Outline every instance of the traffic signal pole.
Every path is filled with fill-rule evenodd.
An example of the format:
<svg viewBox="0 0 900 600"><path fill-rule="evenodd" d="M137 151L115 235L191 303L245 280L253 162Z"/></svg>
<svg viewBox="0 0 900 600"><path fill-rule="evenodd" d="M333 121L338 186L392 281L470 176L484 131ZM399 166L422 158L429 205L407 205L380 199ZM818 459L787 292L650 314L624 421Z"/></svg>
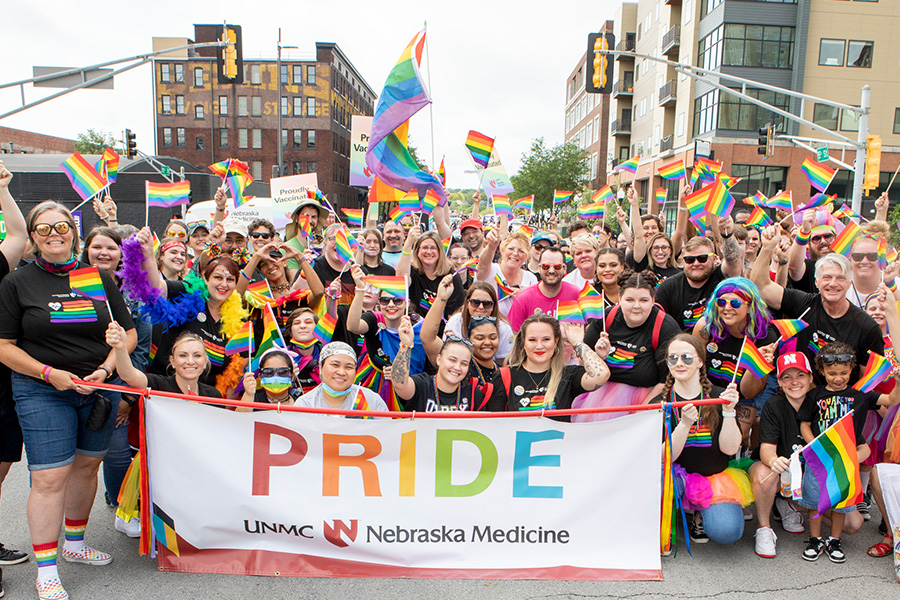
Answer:
<svg viewBox="0 0 900 600"><path fill-rule="evenodd" d="M861 207L863 191L863 183L865 175L868 126L868 115L870 104L870 87L867 83L862 89L860 108L864 111L860 115L859 122L858 143L855 164L853 187L852 206L852 210L858 214L861 214Z"/></svg>

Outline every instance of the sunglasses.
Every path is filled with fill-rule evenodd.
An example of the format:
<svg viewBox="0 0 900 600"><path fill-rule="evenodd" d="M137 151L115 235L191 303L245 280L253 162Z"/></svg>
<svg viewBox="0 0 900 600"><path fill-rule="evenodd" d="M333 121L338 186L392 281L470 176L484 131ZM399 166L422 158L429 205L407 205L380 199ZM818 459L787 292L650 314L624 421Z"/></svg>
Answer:
<svg viewBox="0 0 900 600"><path fill-rule="evenodd" d="M496 325L497 321L497 318L492 316L475 316L470 318L469 324L469 328L472 329L486 323Z"/></svg>
<svg viewBox="0 0 900 600"><path fill-rule="evenodd" d="M532 244L533 248L543 250L550 248L550 245L540 244Z"/></svg>
<svg viewBox="0 0 900 600"><path fill-rule="evenodd" d="M271 238L272 236L273 235L267 232L254 232L250 234L251 238L256 239L260 239L267 240Z"/></svg>
<svg viewBox="0 0 900 600"><path fill-rule="evenodd" d="M187 226L189 230L193 228L199 227L203 227L205 228L207 227L207 223L208 222L200 220L202 221L194 221L187 223Z"/></svg>
<svg viewBox="0 0 900 600"><path fill-rule="evenodd" d="M565 269L565 265L557 264L549 265L541 264L540 267L542 271L548 271L552 270L557 272Z"/></svg>
<svg viewBox="0 0 900 600"><path fill-rule="evenodd" d="M186 238L187 234L183 231L179 230L170 230L166 232L168 238L169 237L182 238Z"/></svg>
<svg viewBox="0 0 900 600"><path fill-rule="evenodd" d="M834 234L829 233L827 234L813 236L809 239L813 243L818 243L821 241L830 241L834 239Z"/></svg>
<svg viewBox="0 0 900 600"><path fill-rule="evenodd" d="M292 374L292 367L283 367L275 368L268 367L260 369L260 375L263 377L274 377L272 376L290 377Z"/></svg>
<svg viewBox="0 0 900 600"><path fill-rule="evenodd" d="M494 301L489 299L490 300L482 300L471 298L468 301L471 306L475 307L486 308L490 308L494 305Z"/></svg>
<svg viewBox="0 0 900 600"><path fill-rule="evenodd" d="M691 365L695 359L694 355L687 353L682 354L671 354L666 357L666 360L669 366L675 366L680 359L683 364L687 366Z"/></svg>
<svg viewBox="0 0 900 600"><path fill-rule="evenodd" d="M821 358L822 362L825 366L831 366L835 364L847 364L851 363L854 358L854 356L850 354L842 354L836 355L826 354L822 354L818 356Z"/></svg>
<svg viewBox="0 0 900 600"><path fill-rule="evenodd" d="M445 346L448 342L461 343L470 348L474 348L474 344L468 340L467 340L452 333L446 333L444 342Z"/></svg>
<svg viewBox="0 0 900 600"><path fill-rule="evenodd" d="M61 235L63 235L69 232L71 228L70 224L64 220L51 225L47 224L40 224L36 225L33 231L42 237L46 237L50 235L52 229Z"/></svg>
<svg viewBox="0 0 900 600"><path fill-rule="evenodd" d="M862 262L863 259L867 259L871 262L876 262L878 259L878 253L874 252L862 253L856 252L851 253L851 257L854 262Z"/></svg>
<svg viewBox="0 0 900 600"><path fill-rule="evenodd" d="M735 309L739 309L746 301L739 299L734 298L730 299L720 298L716 298L716 305L720 308L724 308L730 304L731 308Z"/></svg>
<svg viewBox="0 0 900 600"><path fill-rule="evenodd" d="M690 265L698 262L701 264L705 264L713 254L709 253L695 256L684 256L683 259L686 264Z"/></svg>
<svg viewBox="0 0 900 600"><path fill-rule="evenodd" d="M389 296L391 297L379 297L379 304L384 305L392 304L396 306L402 305L405 301L405 299L397 297Z"/></svg>

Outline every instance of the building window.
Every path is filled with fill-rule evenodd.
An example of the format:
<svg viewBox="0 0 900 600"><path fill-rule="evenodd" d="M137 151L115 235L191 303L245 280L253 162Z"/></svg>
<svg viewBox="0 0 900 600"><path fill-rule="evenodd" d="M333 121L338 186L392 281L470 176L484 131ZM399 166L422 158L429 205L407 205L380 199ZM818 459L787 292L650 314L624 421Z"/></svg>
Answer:
<svg viewBox="0 0 900 600"><path fill-rule="evenodd" d="M718 100L719 90L714 90L695 99L694 114L694 130L693 135L697 136L708 132L714 130L718 112Z"/></svg>
<svg viewBox="0 0 900 600"><path fill-rule="evenodd" d="M312 97L307 97L307 105L306 116L311 117L315 117L317 113L316 112L316 98Z"/></svg>
<svg viewBox="0 0 900 600"><path fill-rule="evenodd" d="M184 83L184 65L176 63L174 66L174 83Z"/></svg>
<svg viewBox="0 0 900 600"><path fill-rule="evenodd" d="M245 96L238 96L238 116L248 116L248 98Z"/></svg>
<svg viewBox="0 0 900 600"><path fill-rule="evenodd" d="M164 114L171 114L171 97L168 95L162 95L161 98L161 112Z"/></svg>
<svg viewBox="0 0 900 600"><path fill-rule="evenodd" d="M255 180L262 180L262 161L254 161L251 163L252 175Z"/></svg>
<svg viewBox="0 0 900 600"><path fill-rule="evenodd" d="M170 65L167 63L160 63L160 81L164 83L170 83Z"/></svg>
<svg viewBox="0 0 900 600"><path fill-rule="evenodd" d="M316 130L307 130L307 149L316 149Z"/></svg>
<svg viewBox="0 0 900 600"><path fill-rule="evenodd" d="M725 24L725 42L722 60L722 65L788 69L792 68L794 33L794 27L784 27L760 25Z"/></svg>
<svg viewBox="0 0 900 600"><path fill-rule="evenodd" d="M292 65L293 85L302 85L302 65Z"/></svg>
<svg viewBox="0 0 900 600"><path fill-rule="evenodd" d="M813 121L816 124L833 131L837 130L838 124L839 108L817 103L814 104Z"/></svg>
<svg viewBox="0 0 900 600"><path fill-rule="evenodd" d="M229 144L228 134L229 130L226 128L219 128L219 148L227 148Z"/></svg>
<svg viewBox="0 0 900 600"><path fill-rule="evenodd" d="M181 115L185 115L185 103L183 95L176 95L176 114Z"/></svg>
<svg viewBox="0 0 900 600"><path fill-rule="evenodd" d="M281 116L290 116L290 107L289 98L283 97L281 99Z"/></svg>
<svg viewBox="0 0 900 600"><path fill-rule="evenodd" d="M847 63L847 67L871 68L872 64L872 59L874 47L874 42L868 41L849 40L848 44Z"/></svg>
<svg viewBox="0 0 900 600"><path fill-rule="evenodd" d="M820 44L818 64L824 66L843 66L845 44L845 40L831 39L821 39Z"/></svg>
<svg viewBox="0 0 900 600"><path fill-rule="evenodd" d="M702 0L701 7L701 18L708 15L720 5L725 1L723 0Z"/></svg>
<svg viewBox="0 0 900 600"><path fill-rule="evenodd" d="M242 129L238 129L238 136L239 134L238 143L238 149L248 149L248 129L240 128Z"/></svg>
<svg viewBox="0 0 900 600"><path fill-rule="evenodd" d="M288 130L282 128L281 133L281 140L282 148L287 148L288 146Z"/></svg>
<svg viewBox="0 0 900 600"><path fill-rule="evenodd" d="M249 66L250 76L249 78L252 85L261 85L261 65L257 64L253 64Z"/></svg>
<svg viewBox="0 0 900 600"><path fill-rule="evenodd" d="M724 26L720 26L700 40L698 47L698 61L697 66L706 69L713 70L722 65L723 37Z"/></svg>
<svg viewBox="0 0 900 600"><path fill-rule="evenodd" d="M220 115L228 115L228 96L219 96L218 101L218 110Z"/></svg>
<svg viewBox="0 0 900 600"><path fill-rule="evenodd" d="M185 147L186 145L185 128L178 127L180 128L176 128L176 145L179 147Z"/></svg>
<svg viewBox="0 0 900 600"><path fill-rule="evenodd" d="M741 181L729 191L738 198L743 198L755 194L757 190L768 196L772 196L780 190L786 189L787 168L757 165L747 165L733 164L731 171L732 177L742 177Z"/></svg>
<svg viewBox="0 0 900 600"><path fill-rule="evenodd" d="M204 78L203 69L200 67L194 67L194 87L201 88L204 86Z"/></svg>
<svg viewBox="0 0 900 600"><path fill-rule="evenodd" d="M303 144L303 139L302 130L293 130L293 148L302 148Z"/></svg>
<svg viewBox="0 0 900 600"><path fill-rule="evenodd" d="M784 118L766 109L729 94L722 94L720 103L718 123L717 128L729 130L754 131L768 123L781 124ZM787 96L766 90L748 89L746 94L785 111L789 111L789 100Z"/></svg>
<svg viewBox="0 0 900 600"><path fill-rule="evenodd" d="M261 97L257 96L253 96L251 99L251 116L257 116L257 117L262 115L261 104Z"/></svg>
<svg viewBox="0 0 900 600"><path fill-rule="evenodd" d="M293 98L293 113L295 117L300 117L303 113L303 98L299 96Z"/></svg>
<svg viewBox="0 0 900 600"><path fill-rule="evenodd" d="M262 147L261 133L262 133L261 129L252 129L252 149L261 149Z"/></svg>
<svg viewBox="0 0 900 600"><path fill-rule="evenodd" d="M308 85L316 85L316 65L307 65L307 75L306 80Z"/></svg>
<svg viewBox="0 0 900 600"><path fill-rule="evenodd" d="M303 165L302 161L293 161L292 166L292 173L293 175L297 175L302 174L302 165Z"/></svg>
<svg viewBox="0 0 900 600"><path fill-rule="evenodd" d="M893 134L900 134L900 108L896 108L895 111L893 130Z"/></svg>
<svg viewBox="0 0 900 600"><path fill-rule="evenodd" d="M316 163L315 161L311 161L307 163L307 173L315 173L316 171Z"/></svg>
<svg viewBox="0 0 900 600"><path fill-rule="evenodd" d="M195 151L200 152L206 151L205 150L205 141L204 137L202 137L198 136L195 140Z"/></svg>
<svg viewBox="0 0 900 600"><path fill-rule="evenodd" d="M859 132L859 116L857 113L847 110L841 110L840 130L842 131Z"/></svg>
<svg viewBox="0 0 900 600"><path fill-rule="evenodd" d="M280 81L282 85L286 85L289 83L288 72L288 65L281 65L280 72Z"/></svg>
<svg viewBox="0 0 900 600"><path fill-rule="evenodd" d="M196 104L198 105L195 105L195 119L204 119L204 105L200 104Z"/></svg>
<svg viewBox="0 0 900 600"><path fill-rule="evenodd" d="M172 147L172 129L168 127L162 129L163 135L163 147Z"/></svg>

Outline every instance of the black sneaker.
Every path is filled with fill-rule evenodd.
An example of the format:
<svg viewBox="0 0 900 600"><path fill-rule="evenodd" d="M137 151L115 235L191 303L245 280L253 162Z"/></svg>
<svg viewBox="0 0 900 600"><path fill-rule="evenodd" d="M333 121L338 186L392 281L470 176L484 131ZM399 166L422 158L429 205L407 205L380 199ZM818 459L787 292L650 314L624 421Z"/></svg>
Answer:
<svg viewBox="0 0 900 600"><path fill-rule="evenodd" d="M825 550L825 543L823 539L819 537L811 537L808 541L807 547L802 554L802 559L809 561L814 561L818 559Z"/></svg>
<svg viewBox="0 0 900 600"><path fill-rule="evenodd" d="M698 516L695 516L690 529L690 535L691 541L701 544L707 543L709 541L709 537L705 533L702 523L702 519Z"/></svg>
<svg viewBox="0 0 900 600"><path fill-rule="evenodd" d="M15 565L24 562L28 560L28 554L20 551L7 549L0 542L0 565Z"/></svg>
<svg viewBox="0 0 900 600"><path fill-rule="evenodd" d="M842 544L840 538L829 538L825 545L825 551L832 562L837 563L841 563L845 562L846 558L842 548Z"/></svg>

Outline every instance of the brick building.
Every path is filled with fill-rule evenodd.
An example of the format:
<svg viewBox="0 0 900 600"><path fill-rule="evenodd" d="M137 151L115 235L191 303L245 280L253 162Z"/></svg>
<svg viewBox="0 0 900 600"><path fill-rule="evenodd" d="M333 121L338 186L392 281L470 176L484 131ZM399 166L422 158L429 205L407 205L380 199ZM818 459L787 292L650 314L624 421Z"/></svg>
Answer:
<svg viewBox="0 0 900 600"><path fill-rule="evenodd" d="M6 127L0 127L0 154L13 154L17 153L36 154L59 153L71 153L75 151L75 141L67 139Z"/></svg>
<svg viewBox="0 0 900 600"><path fill-rule="evenodd" d="M215 48L203 48L191 53L172 53L154 60L155 135L155 153L181 159L201 169L215 162L234 157L247 163L255 180L268 181L277 171L278 109L282 116L281 144L283 148L284 174L317 173L319 186L337 207L361 207L365 191L349 186L350 126L351 114L373 115L376 95L336 44L317 42L314 56L300 56L283 52L280 77L282 103L279 109L277 64L274 57L266 59L249 58L245 48L243 84L219 84ZM217 40L217 25L194 25L194 39L154 38L154 49Z"/></svg>

